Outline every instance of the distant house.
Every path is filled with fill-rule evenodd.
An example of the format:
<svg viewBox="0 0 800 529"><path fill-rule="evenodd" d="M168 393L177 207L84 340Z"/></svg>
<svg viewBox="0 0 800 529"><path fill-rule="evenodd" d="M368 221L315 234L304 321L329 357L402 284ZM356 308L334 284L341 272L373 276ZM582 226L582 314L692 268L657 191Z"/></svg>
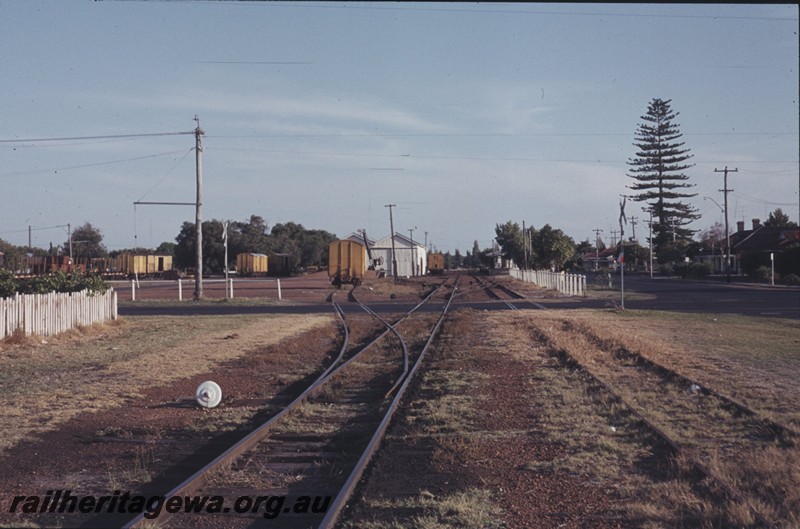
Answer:
<svg viewBox="0 0 800 529"><path fill-rule="evenodd" d="M789 253L799 254L798 245L800 245L800 230L797 226L787 227L768 226L761 224L759 219L752 219L752 230L744 230L744 221L737 222L737 231L730 236L731 246L731 253L736 255L736 261L742 266L739 272L749 273L762 266L771 267L773 258L775 261L775 267L777 275L793 273L800 276L800 264L796 258L790 258Z"/></svg>
<svg viewBox="0 0 800 529"><path fill-rule="evenodd" d="M583 254L581 258L583 268L588 271L606 269L611 268L616 269L616 255L619 250L617 247L612 247L599 251L588 251Z"/></svg>

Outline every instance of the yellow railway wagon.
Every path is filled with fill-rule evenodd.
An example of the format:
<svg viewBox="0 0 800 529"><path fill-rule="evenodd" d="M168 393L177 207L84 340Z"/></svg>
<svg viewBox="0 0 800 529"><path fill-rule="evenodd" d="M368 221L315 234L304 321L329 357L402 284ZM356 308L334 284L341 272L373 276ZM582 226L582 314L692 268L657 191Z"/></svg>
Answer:
<svg viewBox="0 0 800 529"><path fill-rule="evenodd" d="M160 276L173 269L172 256L166 255L138 255L127 253L122 253L117 256L116 261L116 270L128 276L133 277Z"/></svg>
<svg viewBox="0 0 800 529"><path fill-rule="evenodd" d="M236 261L237 273L245 276L266 275L268 271L268 256L264 254L248 253L237 254Z"/></svg>
<svg viewBox="0 0 800 529"><path fill-rule="evenodd" d="M442 274L444 271L444 254L437 252L435 253L429 253L427 257L427 269L430 274Z"/></svg>
<svg viewBox="0 0 800 529"><path fill-rule="evenodd" d="M367 252L365 246L354 241L348 240L339 240L332 242L329 246L329 261L328 272L332 282L337 285L344 283L351 283L357 285L363 280L367 267Z"/></svg>

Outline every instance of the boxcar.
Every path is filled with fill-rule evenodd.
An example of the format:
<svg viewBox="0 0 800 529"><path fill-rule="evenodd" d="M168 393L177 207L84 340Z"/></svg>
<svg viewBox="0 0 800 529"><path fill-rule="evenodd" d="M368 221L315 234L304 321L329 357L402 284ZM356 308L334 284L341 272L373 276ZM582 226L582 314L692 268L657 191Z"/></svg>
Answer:
<svg viewBox="0 0 800 529"><path fill-rule="evenodd" d="M290 276L294 268L295 260L294 255L287 253L269 253L270 273L271 276Z"/></svg>
<svg viewBox="0 0 800 529"><path fill-rule="evenodd" d="M435 253L428 253L427 260L427 269L430 274L442 274L444 271L444 254L437 252Z"/></svg>
<svg viewBox="0 0 800 529"><path fill-rule="evenodd" d="M120 253L116 259L116 271L123 274L128 277L160 277L173 269L172 255L144 255L140 254Z"/></svg>
<svg viewBox="0 0 800 529"><path fill-rule="evenodd" d="M351 240L338 240L333 242L329 246L329 261L328 272L332 283L337 286L346 283L351 283L357 285L361 283L365 275L368 260L366 247L363 245Z"/></svg>
<svg viewBox="0 0 800 529"><path fill-rule="evenodd" d="M237 254L236 260L237 274L245 276L257 276L266 275L268 271L268 256L264 254L248 253Z"/></svg>

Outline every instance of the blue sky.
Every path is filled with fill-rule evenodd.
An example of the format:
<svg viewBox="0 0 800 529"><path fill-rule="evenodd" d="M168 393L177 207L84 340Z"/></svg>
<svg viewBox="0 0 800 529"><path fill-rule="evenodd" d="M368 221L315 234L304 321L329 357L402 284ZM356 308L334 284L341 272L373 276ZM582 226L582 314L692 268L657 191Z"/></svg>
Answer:
<svg viewBox="0 0 800 529"><path fill-rule="evenodd" d="M192 135L114 138L108 136L192 131L198 114L203 131L203 218L243 220L256 213L272 224L291 221L344 236L363 227L374 239L389 234L388 203L396 204L395 227L444 250L470 250L475 239L484 248L492 243L495 224L511 220L539 227L549 222L577 240L593 239L597 227L608 242L617 225L619 198L630 182L625 161L635 155L634 134L652 98L670 99L695 166L687 171L698 195L692 202L704 216L691 227L702 230L722 220L722 176L713 169L738 168L730 177L730 221L762 218L777 207L798 219L798 7L794 5L541 4L42 1L0 1L0 239L26 245L30 224L35 247L64 242L67 224L91 223L102 230L108 249L148 246L174 240L183 222L195 218L192 207L133 206L133 201L194 201L194 163ZM628 204L626 214L638 216L637 237L646 230L639 204ZM102 137L45 142L33 139Z"/></svg>

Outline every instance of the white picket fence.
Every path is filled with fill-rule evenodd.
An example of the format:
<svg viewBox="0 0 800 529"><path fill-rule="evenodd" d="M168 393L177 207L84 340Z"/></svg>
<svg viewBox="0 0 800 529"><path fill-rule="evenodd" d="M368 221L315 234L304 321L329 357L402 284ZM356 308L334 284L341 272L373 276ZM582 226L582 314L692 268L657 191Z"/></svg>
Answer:
<svg viewBox="0 0 800 529"><path fill-rule="evenodd" d="M528 270L512 269L510 272L511 277L527 282L529 282L541 287L556 290L561 293L572 296L586 296L586 275L559 273L540 270Z"/></svg>
<svg viewBox="0 0 800 529"><path fill-rule="evenodd" d="M67 293L29 294L0 299L0 339L10 336L18 329L22 329L26 335L51 336L79 326L84 326L117 319L117 294L112 288L102 294L90 294L86 291Z"/></svg>

